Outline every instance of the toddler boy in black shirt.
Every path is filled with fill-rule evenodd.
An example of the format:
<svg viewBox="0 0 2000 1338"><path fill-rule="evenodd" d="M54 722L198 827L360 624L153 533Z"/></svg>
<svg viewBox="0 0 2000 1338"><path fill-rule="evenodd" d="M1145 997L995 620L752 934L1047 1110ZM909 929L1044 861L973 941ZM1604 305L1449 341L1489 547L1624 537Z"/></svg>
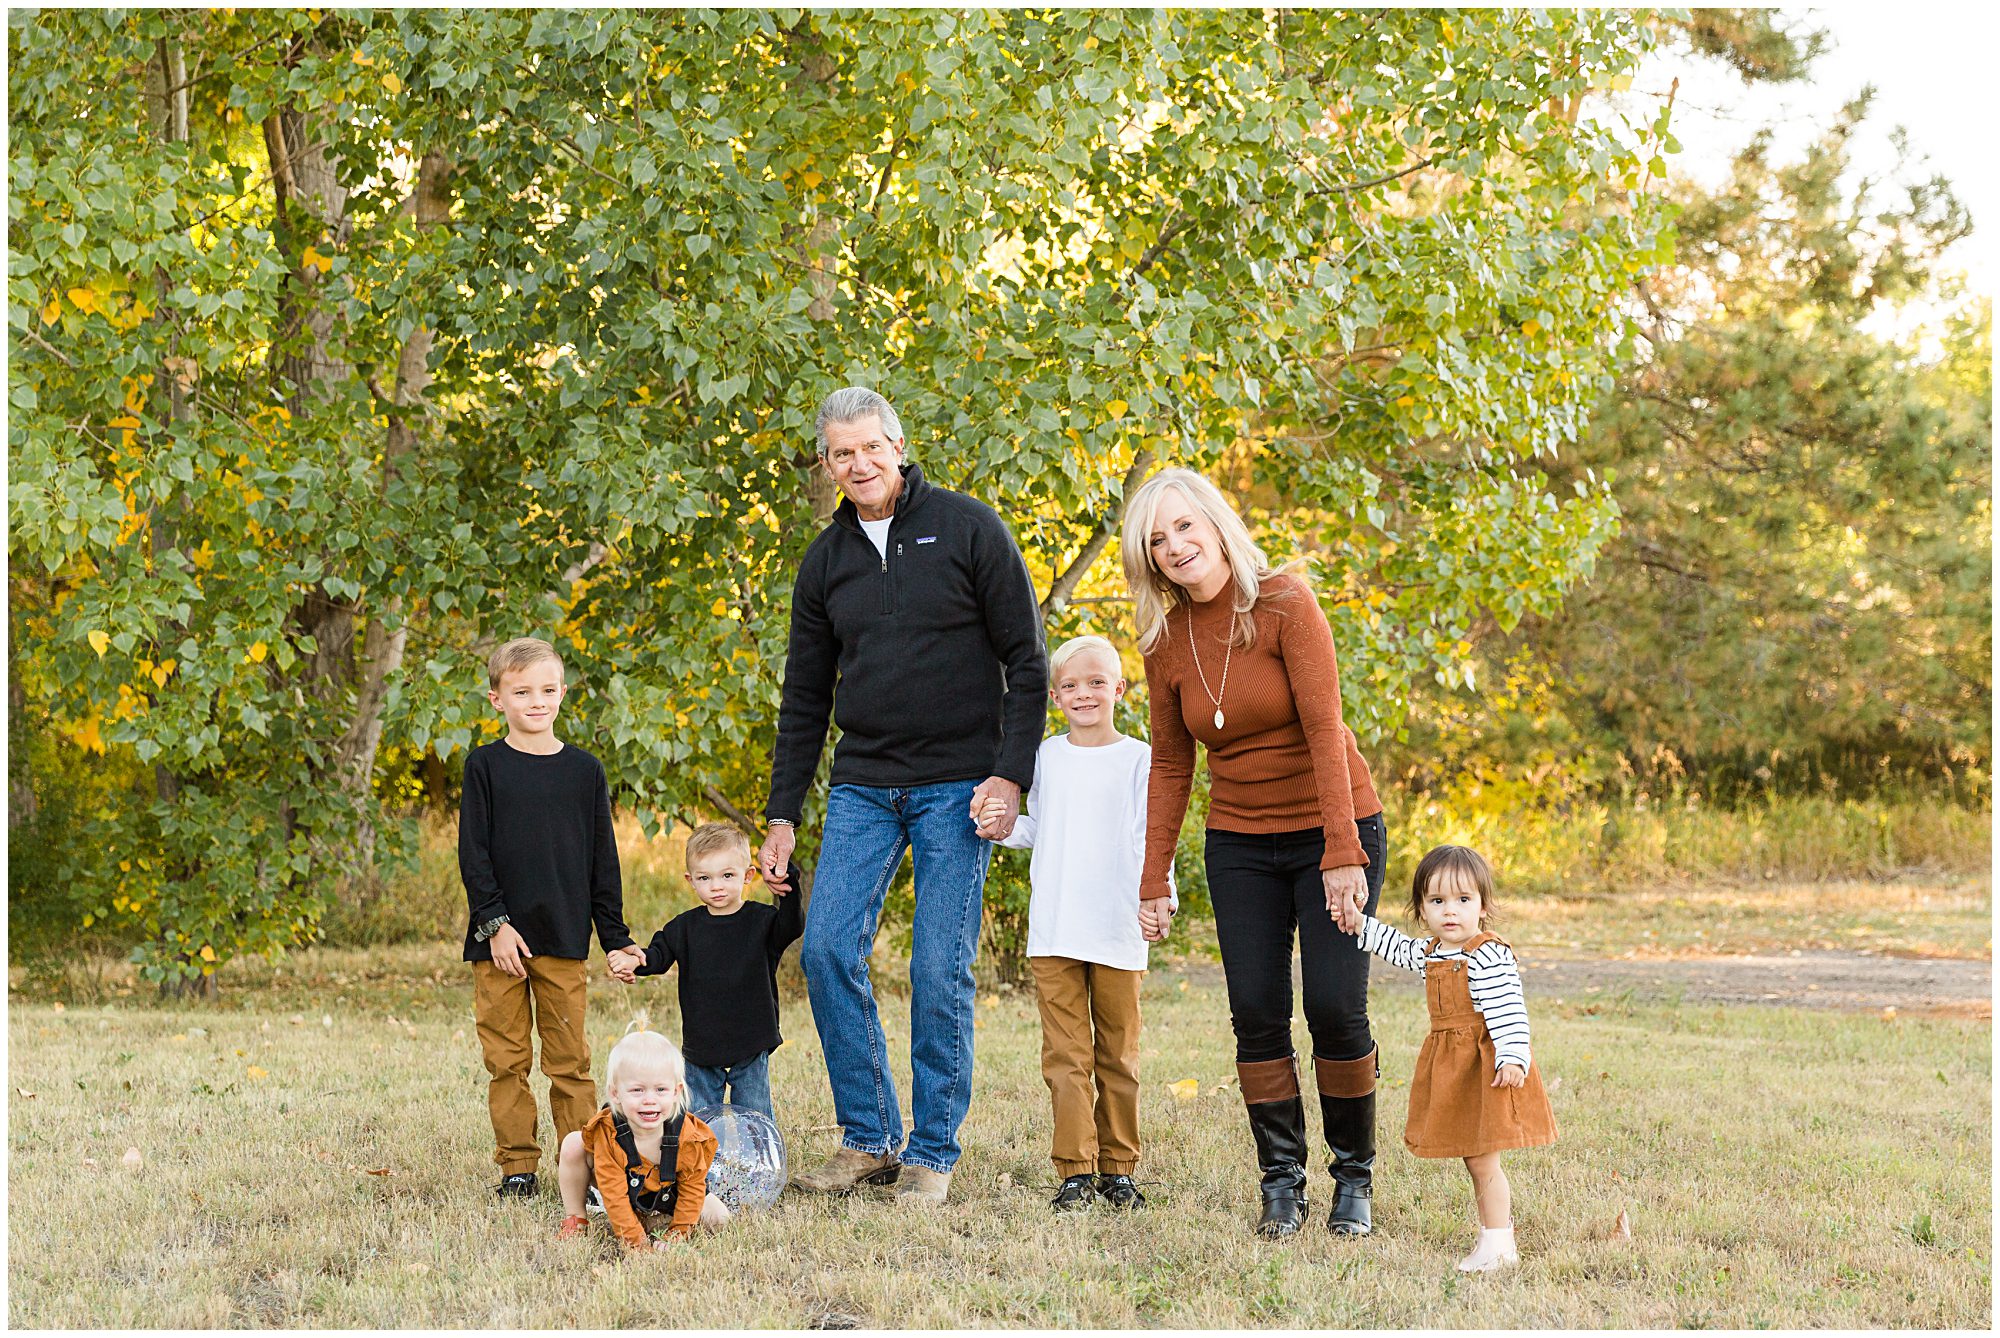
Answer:
<svg viewBox="0 0 2000 1338"><path fill-rule="evenodd" d="M490 1079L488 1096L503 1198L533 1196L539 1155L536 1102L528 1081L537 1032L557 1142L585 1125L598 1111L585 1022L587 963L593 927L613 969L643 960L623 922L621 879L605 771L594 756L555 737L553 727L565 690L563 666L551 644L522 637L500 647L489 660L489 701L508 722L506 738L472 750L465 765L459 829L459 862L470 910L463 958L473 966L476 1030Z"/></svg>
<svg viewBox="0 0 2000 1338"><path fill-rule="evenodd" d="M640 964L613 973L628 982L638 975L660 975L677 962L689 1109L697 1111L726 1102L775 1116L769 1088L769 1053L782 1043L775 975L782 952L802 935L801 895L773 889L776 905L743 900L751 858L748 840L738 828L726 823L708 823L695 830L686 843L686 876L702 905L677 916L654 936Z"/></svg>

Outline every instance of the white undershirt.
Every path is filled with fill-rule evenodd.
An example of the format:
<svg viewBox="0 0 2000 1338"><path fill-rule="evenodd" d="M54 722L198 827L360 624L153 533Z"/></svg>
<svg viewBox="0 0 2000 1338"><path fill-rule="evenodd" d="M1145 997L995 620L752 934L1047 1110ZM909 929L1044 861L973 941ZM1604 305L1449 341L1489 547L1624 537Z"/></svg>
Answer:
<svg viewBox="0 0 2000 1338"><path fill-rule="evenodd" d="M894 519L893 515L879 520L859 519L859 523L864 532L877 549L885 563L889 529Z"/></svg>
<svg viewBox="0 0 2000 1338"><path fill-rule="evenodd" d="M1095 748L1075 745L1065 733L1044 740L1038 752L1033 786L1011 835L1001 843L1011 848L1033 848L1027 955L1063 957L1125 970L1145 970L1149 948L1138 927L1140 873L1143 867L1150 746L1129 736Z"/></svg>

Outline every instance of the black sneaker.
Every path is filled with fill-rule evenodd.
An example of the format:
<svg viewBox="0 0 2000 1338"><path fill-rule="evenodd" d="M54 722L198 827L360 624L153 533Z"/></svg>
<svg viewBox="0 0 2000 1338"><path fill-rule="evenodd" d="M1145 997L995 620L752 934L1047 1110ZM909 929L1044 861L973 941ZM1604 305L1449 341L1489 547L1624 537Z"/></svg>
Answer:
<svg viewBox="0 0 2000 1338"><path fill-rule="evenodd" d="M1088 1209L1094 1201L1096 1194L1092 1176L1088 1174L1076 1174L1064 1179L1051 1203L1052 1210L1059 1212L1078 1211Z"/></svg>
<svg viewBox="0 0 2000 1338"><path fill-rule="evenodd" d="M1114 1209L1142 1209L1146 1204L1145 1198L1129 1175L1114 1174L1097 1176L1095 1186L1096 1194Z"/></svg>
<svg viewBox="0 0 2000 1338"><path fill-rule="evenodd" d="M508 1174L494 1190L500 1198L533 1198L537 1192L537 1177L534 1172Z"/></svg>

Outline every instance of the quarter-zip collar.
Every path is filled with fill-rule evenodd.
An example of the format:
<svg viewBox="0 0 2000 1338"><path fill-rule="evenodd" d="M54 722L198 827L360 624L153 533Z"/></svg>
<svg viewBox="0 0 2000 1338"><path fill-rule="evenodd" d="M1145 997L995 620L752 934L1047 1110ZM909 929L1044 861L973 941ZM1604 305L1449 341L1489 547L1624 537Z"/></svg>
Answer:
<svg viewBox="0 0 2000 1338"><path fill-rule="evenodd" d="M899 466L902 484L891 519L892 523L898 523L921 507L928 499L932 487L925 479L918 465L912 462ZM834 521L858 535L862 533L858 512L852 501L843 495L833 514Z"/></svg>

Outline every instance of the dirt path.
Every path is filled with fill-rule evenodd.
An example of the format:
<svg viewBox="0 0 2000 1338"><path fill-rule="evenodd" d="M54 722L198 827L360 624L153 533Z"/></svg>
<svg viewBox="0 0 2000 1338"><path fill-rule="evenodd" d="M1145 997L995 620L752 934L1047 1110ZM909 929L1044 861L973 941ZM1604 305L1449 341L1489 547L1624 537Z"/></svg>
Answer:
<svg viewBox="0 0 2000 1338"><path fill-rule="evenodd" d="M1992 969L1990 961L1907 957L1801 950L1784 954L1652 959L1540 958L1526 964L1526 982L1533 993L1557 997L1628 989L1639 995L1721 1003L1765 1003L1793 1006L1871 1010L1885 1009L1969 1012L1991 1017Z"/></svg>
<svg viewBox="0 0 2000 1338"><path fill-rule="evenodd" d="M1992 965L1984 960L1900 957L1803 949L1788 954L1661 958L1583 958L1533 954L1524 967L1530 997L1572 1000L1606 992L1630 991L1637 996L1700 1003L1743 1003L1836 1009L1929 1011L1992 1017ZM1417 975L1380 967L1370 977L1379 989L1421 989ZM1204 964L1183 967L1191 979L1221 981L1221 966Z"/></svg>

